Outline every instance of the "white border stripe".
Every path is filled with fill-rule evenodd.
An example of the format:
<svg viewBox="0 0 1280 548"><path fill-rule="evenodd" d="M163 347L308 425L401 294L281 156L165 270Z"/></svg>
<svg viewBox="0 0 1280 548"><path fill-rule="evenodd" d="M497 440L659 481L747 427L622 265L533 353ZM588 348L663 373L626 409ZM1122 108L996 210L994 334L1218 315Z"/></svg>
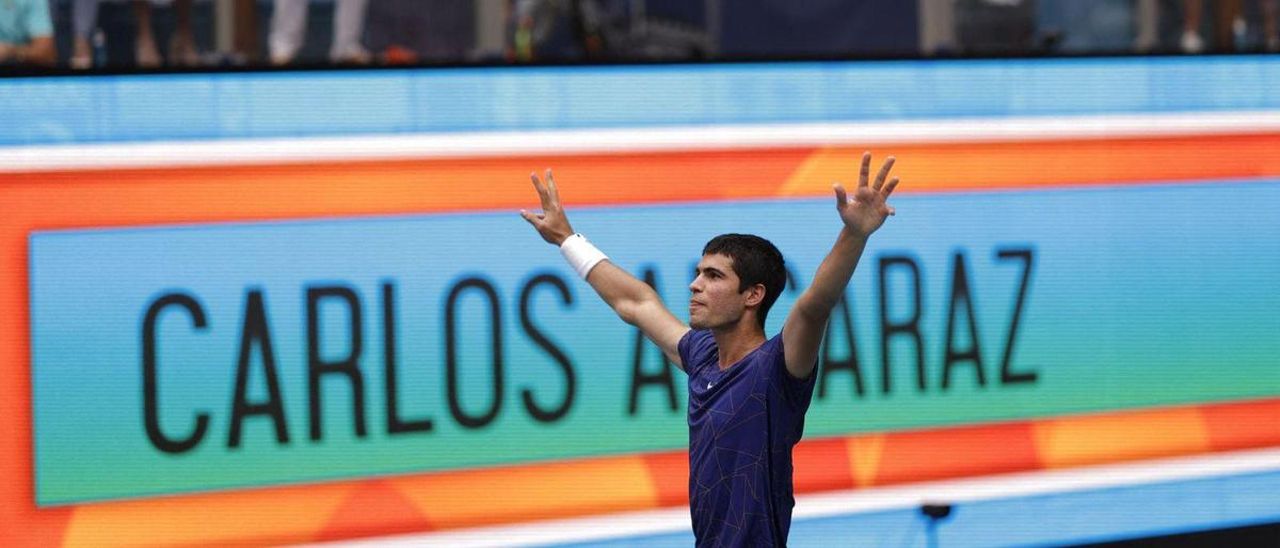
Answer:
<svg viewBox="0 0 1280 548"><path fill-rule="evenodd" d="M1058 470L1029 472L798 496L792 520L919 507L926 502L959 503L1065 493L1280 470L1280 448L1263 449L1149 460ZM529 546L556 543L586 542L685 531L690 527L688 507L675 508L435 533L413 534L367 540L308 545L329 548L387 548L435 546L464 548Z"/></svg>
<svg viewBox="0 0 1280 548"><path fill-rule="evenodd" d="M0 173L115 168L250 165L328 161L560 154L592 152L633 152L740 149L780 146L812 146L854 144L875 144L1146 137L1280 132L1280 111L1239 111L1216 113L1152 114L1061 117L980 118L866 123L838 123L708 126L514 132L498 132L211 141L181 141L0 147Z"/></svg>

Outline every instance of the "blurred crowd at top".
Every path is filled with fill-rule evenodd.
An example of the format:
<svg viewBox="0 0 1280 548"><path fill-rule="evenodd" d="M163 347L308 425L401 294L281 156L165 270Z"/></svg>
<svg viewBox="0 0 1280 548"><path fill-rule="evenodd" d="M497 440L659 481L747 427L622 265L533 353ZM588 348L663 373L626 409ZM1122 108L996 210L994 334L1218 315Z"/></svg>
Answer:
<svg viewBox="0 0 1280 548"><path fill-rule="evenodd" d="M1043 55L1280 51L1276 0L435 0L0 0L0 68L111 69L205 68L250 66L385 65L680 60Z"/></svg>

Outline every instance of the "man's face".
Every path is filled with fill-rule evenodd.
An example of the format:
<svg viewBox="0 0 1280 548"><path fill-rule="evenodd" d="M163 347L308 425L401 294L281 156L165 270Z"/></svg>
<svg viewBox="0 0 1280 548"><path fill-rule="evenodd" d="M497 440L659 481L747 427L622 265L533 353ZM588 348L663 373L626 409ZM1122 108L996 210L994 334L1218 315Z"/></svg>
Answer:
<svg viewBox="0 0 1280 548"><path fill-rule="evenodd" d="M763 292L750 287L745 291L739 292L740 279L733 269L733 262L730 257L719 254L703 255L696 268L695 277L689 287L691 291L690 309L690 327L697 329L711 329L733 324L741 319L748 304L759 304L760 298L754 294Z"/></svg>

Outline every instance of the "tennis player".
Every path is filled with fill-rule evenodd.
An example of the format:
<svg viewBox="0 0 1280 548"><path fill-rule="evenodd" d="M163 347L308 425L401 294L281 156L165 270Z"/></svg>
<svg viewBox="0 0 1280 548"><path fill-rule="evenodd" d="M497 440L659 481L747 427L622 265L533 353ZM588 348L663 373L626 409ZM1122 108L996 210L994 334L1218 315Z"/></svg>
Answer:
<svg viewBox="0 0 1280 548"><path fill-rule="evenodd" d="M530 174L541 201L542 213L520 212L546 242L559 246L564 257L623 321L637 327L687 374L690 467L689 492L692 523L698 546L785 546L794 505L792 474L792 449L802 436L804 419L812 397L819 347L830 313L841 298L869 238L895 210L886 201L898 184L898 178L887 179L895 159L890 157L883 164L873 182L869 182L871 153L862 156L858 185L851 198L839 183L833 185L841 228L834 245L820 265L811 284L795 302L779 334L767 339L764 329L766 317L785 285L784 259L776 247L757 235L723 234L706 243L690 287L689 326L672 314L652 288L620 268L570 226L550 169L545 173L545 182Z"/></svg>

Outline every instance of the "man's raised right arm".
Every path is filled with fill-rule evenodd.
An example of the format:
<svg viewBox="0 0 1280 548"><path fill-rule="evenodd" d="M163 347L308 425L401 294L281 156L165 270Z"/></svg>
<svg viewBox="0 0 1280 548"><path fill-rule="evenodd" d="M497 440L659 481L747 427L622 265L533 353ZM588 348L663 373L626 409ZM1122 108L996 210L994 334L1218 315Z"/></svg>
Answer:
<svg viewBox="0 0 1280 548"><path fill-rule="evenodd" d="M581 235L574 232L560 203L558 191L550 170L547 170L545 185L535 174L531 174L532 182L540 197L543 213L537 213L521 210L521 216L533 226L544 240L560 247L566 259L623 321L637 327L666 354L671 361L683 369L677 345L690 328L672 314L665 306L658 294L648 285L614 264Z"/></svg>

